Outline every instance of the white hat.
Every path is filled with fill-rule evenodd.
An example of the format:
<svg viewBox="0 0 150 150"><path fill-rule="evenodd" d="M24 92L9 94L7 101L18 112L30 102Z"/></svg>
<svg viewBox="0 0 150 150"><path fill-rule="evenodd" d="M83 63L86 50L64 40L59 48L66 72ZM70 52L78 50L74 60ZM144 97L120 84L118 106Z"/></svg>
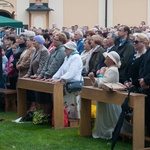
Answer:
<svg viewBox="0 0 150 150"><path fill-rule="evenodd" d="M112 51L108 53L106 52L103 53L103 54L106 59L107 55L112 61L113 59L113 61L119 69L120 65L121 67L120 57L118 53L114 51Z"/></svg>
<svg viewBox="0 0 150 150"><path fill-rule="evenodd" d="M71 41L72 42L68 42L65 44L64 45L65 48L75 51L77 51L77 47L76 43Z"/></svg>
<svg viewBox="0 0 150 150"><path fill-rule="evenodd" d="M34 37L35 36L35 32L33 31L27 30L23 30L25 31L21 33L29 37Z"/></svg>

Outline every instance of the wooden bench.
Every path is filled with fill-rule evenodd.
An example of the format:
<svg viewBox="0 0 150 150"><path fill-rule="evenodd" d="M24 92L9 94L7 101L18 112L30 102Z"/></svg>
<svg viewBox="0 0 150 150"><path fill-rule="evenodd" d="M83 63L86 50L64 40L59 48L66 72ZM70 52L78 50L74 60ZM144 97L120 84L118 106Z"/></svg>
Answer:
<svg viewBox="0 0 150 150"><path fill-rule="evenodd" d="M18 86L17 90L18 90L17 94L18 100L17 99L18 107L18 117L25 117L27 112L27 103L26 94L26 90L32 90L42 92L49 93L53 94L53 100L54 118L54 128L57 129L64 128L64 107L63 90L63 85L60 83L56 83L56 84L48 82L41 81L27 78L18 78Z"/></svg>
<svg viewBox="0 0 150 150"><path fill-rule="evenodd" d="M91 100L101 101L102 102L107 103L111 103L121 105L126 97L127 96L127 92L118 92L120 91L112 92L108 92L104 90L91 86L83 86L81 96L81 117L82 119L80 121L80 135L83 136L91 136L92 133L91 128ZM144 148L144 140L145 142L144 130L145 122L144 124L145 100L145 95L139 94L131 93L130 97L129 106L133 108L133 150L136 150Z"/></svg>
<svg viewBox="0 0 150 150"><path fill-rule="evenodd" d="M0 88L0 95L1 93L4 97L5 105L5 112L16 111L17 109L16 103L17 101L17 91L15 90L10 89L6 89Z"/></svg>
<svg viewBox="0 0 150 150"><path fill-rule="evenodd" d="M123 139L123 141L126 141L126 137L129 138L133 138L133 137L132 133L124 132L126 131L121 131L120 135ZM145 136L145 141L150 142L150 137Z"/></svg>

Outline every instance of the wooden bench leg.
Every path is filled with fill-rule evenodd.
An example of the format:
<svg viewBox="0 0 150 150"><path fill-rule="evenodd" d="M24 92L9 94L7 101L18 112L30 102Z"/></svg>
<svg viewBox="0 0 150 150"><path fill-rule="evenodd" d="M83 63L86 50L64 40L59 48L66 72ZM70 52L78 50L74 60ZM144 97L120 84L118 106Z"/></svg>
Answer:
<svg viewBox="0 0 150 150"><path fill-rule="evenodd" d="M11 107L12 111L17 111L17 103L16 105L17 99L16 94L14 95L13 96L10 100L11 102Z"/></svg>
<svg viewBox="0 0 150 150"><path fill-rule="evenodd" d="M11 110L11 103L9 99L9 96L8 95L4 95L5 103L5 112L10 112Z"/></svg>

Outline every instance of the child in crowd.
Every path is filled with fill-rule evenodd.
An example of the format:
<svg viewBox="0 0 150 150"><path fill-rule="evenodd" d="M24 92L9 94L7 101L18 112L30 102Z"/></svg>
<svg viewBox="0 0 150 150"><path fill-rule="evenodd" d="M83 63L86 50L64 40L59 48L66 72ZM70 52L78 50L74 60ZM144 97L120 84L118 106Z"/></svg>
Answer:
<svg viewBox="0 0 150 150"><path fill-rule="evenodd" d="M5 53L7 49L5 45L3 45L1 46L2 54L2 78L0 82L0 88L6 88L4 89L8 88L6 86L6 79L7 73L6 68L8 61L7 56L6 58Z"/></svg>
<svg viewBox="0 0 150 150"><path fill-rule="evenodd" d="M14 87L16 84L16 79L15 74L16 76L16 72L15 68L14 68L12 63L11 63L14 59L13 53L9 58L7 68L7 73L8 79L10 83L10 89L15 89L15 87ZM12 52L14 53L18 48L18 44L16 43L14 44L13 44L11 48L12 48Z"/></svg>

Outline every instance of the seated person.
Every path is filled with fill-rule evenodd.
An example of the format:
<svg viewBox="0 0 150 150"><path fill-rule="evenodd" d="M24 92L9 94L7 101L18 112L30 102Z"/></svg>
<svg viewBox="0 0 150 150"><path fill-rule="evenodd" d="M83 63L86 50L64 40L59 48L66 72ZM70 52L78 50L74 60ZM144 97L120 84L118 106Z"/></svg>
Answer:
<svg viewBox="0 0 150 150"><path fill-rule="evenodd" d="M113 104L100 102L97 102L96 119L95 126L92 134L93 138L111 139L112 137L112 132L113 132L121 112L121 106ZM103 83L115 83L119 82L119 74L118 69L120 66L120 56L114 51L112 51L108 53L103 53L105 60L106 67L103 67L101 68L99 78L95 78L93 72L89 73L88 77L89 76L94 86L102 87Z"/></svg>

